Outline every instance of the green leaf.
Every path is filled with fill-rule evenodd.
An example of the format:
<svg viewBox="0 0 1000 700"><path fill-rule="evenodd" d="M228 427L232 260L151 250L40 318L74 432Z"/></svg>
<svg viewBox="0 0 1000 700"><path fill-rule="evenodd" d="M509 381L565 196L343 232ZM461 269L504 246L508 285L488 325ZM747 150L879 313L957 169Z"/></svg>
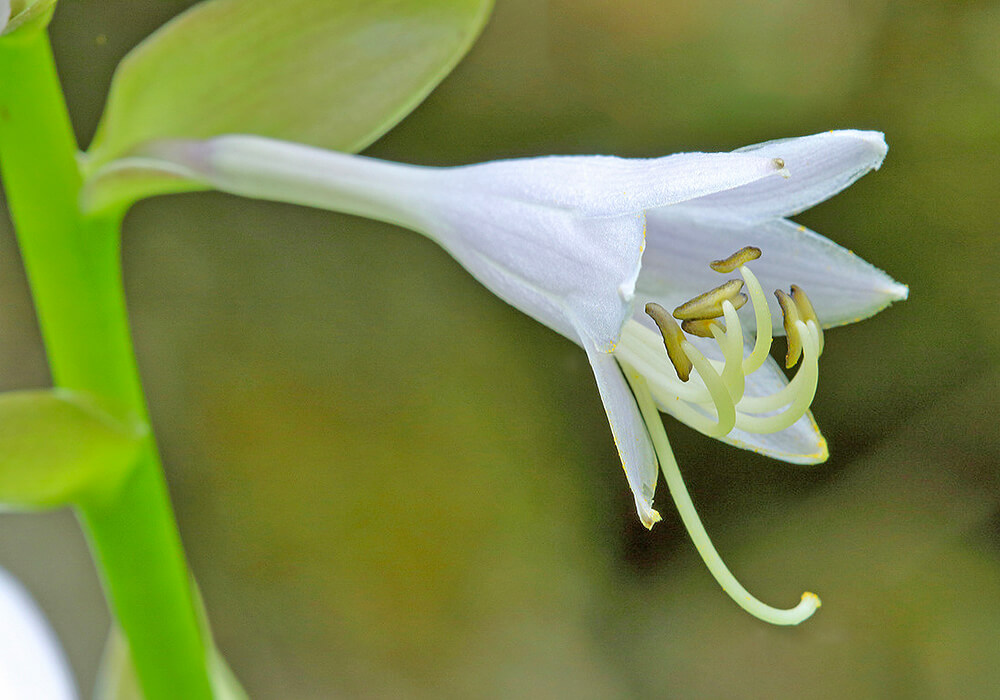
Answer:
<svg viewBox="0 0 1000 700"><path fill-rule="evenodd" d="M135 151L143 143L170 138L201 139L227 133L250 133L348 152L364 148L408 114L453 68L472 43L488 17L492 0L207 0L168 22L124 58L113 79L106 108L91 148L88 167L95 168Z"/></svg>
<svg viewBox="0 0 1000 700"><path fill-rule="evenodd" d="M86 394L59 389L0 393L0 502L8 507L32 509L61 506L104 495L118 486L133 464L149 430L143 422L111 415Z"/></svg>
<svg viewBox="0 0 1000 700"><path fill-rule="evenodd" d="M11 0L9 8L9 18L3 18L7 20L6 26L0 27L0 35L8 35L20 30L21 32L45 30L53 13L56 0Z"/></svg>

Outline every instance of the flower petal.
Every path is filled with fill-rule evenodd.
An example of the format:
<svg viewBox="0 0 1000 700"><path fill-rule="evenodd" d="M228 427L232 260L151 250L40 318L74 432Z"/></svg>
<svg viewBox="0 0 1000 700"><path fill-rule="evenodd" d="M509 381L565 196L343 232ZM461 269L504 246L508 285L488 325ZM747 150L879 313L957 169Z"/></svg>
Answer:
<svg viewBox="0 0 1000 700"><path fill-rule="evenodd" d="M637 293L670 309L699 293L717 286L723 278L709 268L708 261L722 258L747 245L759 247L764 254L749 265L766 291L789 288L794 282L806 291L823 325L827 327L855 322L873 315L895 301L906 299L909 289L855 254L805 227L784 219L769 220L750 226L730 226L695 218L677 209L663 209L647 213L647 243L637 284ZM769 293L768 298L775 334L784 334L778 302ZM752 313L740 316L748 328L754 328L755 322Z"/></svg>
<svg viewBox="0 0 1000 700"><path fill-rule="evenodd" d="M642 253L645 222L641 214L601 219L582 219L560 209L538 207L518 201L504 201L488 196L458 195L449 189L435 194L436 205L433 219L421 229L445 248L483 285L512 305L578 343L592 338L603 352L612 350L623 322L629 316Z"/></svg>
<svg viewBox="0 0 1000 700"><path fill-rule="evenodd" d="M787 463L807 465L821 463L827 460L829 456L827 443L813 417L809 411L793 425L778 433L766 434L749 433L736 428L720 440L738 448L749 450Z"/></svg>
<svg viewBox="0 0 1000 700"><path fill-rule="evenodd" d="M584 339L583 345L593 370L627 479L633 493L639 518L646 527L650 528L661 519L659 513L651 507L657 479L657 461L651 440L634 397L614 356L600 351L594 344Z"/></svg>
<svg viewBox="0 0 1000 700"><path fill-rule="evenodd" d="M553 156L495 161L440 170L459 191L490 192L497 196L554 207L575 210L579 215L603 217L637 213L648 209L676 204L714 193L740 188L774 175L779 169L772 157L766 155L735 153L703 153L693 152L648 159L627 159L611 156Z"/></svg>
<svg viewBox="0 0 1000 700"><path fill-rule="evenodd" d="M0 698L43 698L47 700L73 699L77 697L72 676L58 641L48 625L43 614L23 587L6 570L0 569L0 665Z"/></svg>
<svg viewBox="0 0 1000 700"><path fill-rule="evenodd" d="M770 218L791 216L824 201L842 190L868 172L879 167L887 152L887 145L881 132L845 130L826 132L810 136L772 141L739 149L736 153L783 160L788 176L774 175L741 187L703 197L683 203L684 208L697 209L701 218L748 225Z"/></svg>

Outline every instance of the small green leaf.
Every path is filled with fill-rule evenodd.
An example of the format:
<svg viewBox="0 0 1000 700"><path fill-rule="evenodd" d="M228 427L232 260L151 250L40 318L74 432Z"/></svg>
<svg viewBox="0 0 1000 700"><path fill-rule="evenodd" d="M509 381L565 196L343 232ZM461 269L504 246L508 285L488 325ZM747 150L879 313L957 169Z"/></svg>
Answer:
<svg viewBox="0 0 1000 700"><path fill-rule="evenodd" d="M9 4L9 18L2 18L7 21L5 26L0 26L0 35L8 35L20 30L22 32L43 30L47 27L53 13L55 5L55 0L11 0Z"/></svg>
<svg viewBox="0 0 1000 700"><path fill-rule="evenodd" d="M148 430L143 422L115 417L100 407L86 394L59 389L0 393L0 503L9 507L30 509L62 506L101 495L115 488L133 465Z"/></svg>
<svg viewBox="0 0 1000 700"><path fill-rule="evenodd" d="M488 17L492 0L208 0L180 15L155 32L124 58L113 79L106 108L89 153L89 169L129 154L143 143L170 138L201 139L227 133L250 133L349 152L361 150L403 118L450 72L472 43Z"/></svg>

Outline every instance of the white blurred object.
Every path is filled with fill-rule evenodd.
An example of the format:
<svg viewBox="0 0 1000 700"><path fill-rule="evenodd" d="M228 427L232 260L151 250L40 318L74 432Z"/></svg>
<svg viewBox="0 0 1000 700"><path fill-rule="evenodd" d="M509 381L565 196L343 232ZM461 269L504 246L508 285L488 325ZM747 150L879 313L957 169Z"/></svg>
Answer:
<svg viewBox="0 0 1000 700"><path fill-rule="evenodd" d="M7 700L74 700L78 697L70 670L58 640L38 606L17 580L0 568L0 698Z"/></svg>

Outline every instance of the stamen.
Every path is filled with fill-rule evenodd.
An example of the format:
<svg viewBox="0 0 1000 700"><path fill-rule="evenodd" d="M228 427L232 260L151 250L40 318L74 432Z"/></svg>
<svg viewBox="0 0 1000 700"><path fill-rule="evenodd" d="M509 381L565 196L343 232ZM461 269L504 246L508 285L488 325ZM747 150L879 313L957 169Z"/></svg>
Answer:
<svg viewBox="0 0 1000 700"><path fill-rule="evenodd" d="M772 340L772 319L763 289L745 262L759 257L759 249L747 247L724 260L714 262L713 267L723 270L739 269L744 280L733 280L682 305L675 314L693 316L682 320L681 329L661 305L648 303L645 310L656 323L668 356L664 359L654 332L635 321L625 324L616 354L622 362L641 371L648 390L662 408L700 432L711 437L722 437L735 428L757 434L775 433L788 428L807 413L818 386L818 360L822 345L820 325L813 308L801 288L792 285L791 296L779 290L775 292L781 306L788 340L786 367L801 363L793 378L782 388L766 396L746 396L746 377L760 368L767 358ZM736 310L748 301L752 300L757 328L753 350L743 358L745 342L741 322ZM716 340L723 360L708 359L685 337L684 333ZM697 370L697 381L689 382L692 370Z"/></svg>
<svg viewBox="0 0 1000 700"><path fill-rule="evenodd" d="M814 322L818 333L819 345L819 354L822 354L824 345L824 338L822 328L819 320L810 301L803 290L795 284L791 284L791 297L798 309L800 317L805 321L810 321Z"/></svg>
<svg viewBox="0 0 1000 700"><path fill-rule="evenodd" d="M650 436L669 490L684 524L707 568L725 592L742 608L759 619L777 625L797 625L810 617L821 604L817 595L808 592L803 594L799 603L794 608L783 610L767 605L751 595L739 582L726 566L711 541L689 496L661 420L647 385L642 377L633 372L625 371L631 386Z"/></svg>
<svg viewBox="0 0 1000 700"><path fill-rule="evenodd" d="M692 319L682 321L681 326L683 331L692 335L705 338L714 337L714 329L719 328L724 333L726 330L725 326L716 319L713 318L709 319Z"/></svg>
<svg viewBox="0 0 1000 700"><path fill-rule="evenodd" d="M734 402L720 375L715 369L710 361L689 341L685 340L680 344L685 353L690 359L707 389L714 405L717 418L713 421L692 410L701 419L688 423L693 427L709 437L720 437L729 433L735 425L737 416Z"/></svg>
<svg viewBox="0 0 1000 700"><path fill-rule="evenodd" d="M786 368L792 368L799 359L802 348L802 340L798 332L797 324L800 320L798 308L790 296L781 290L776 290L775 294L782 309L784 320L784 327L787 339Z"/></svg>
<svg viewBox="0 0 1000 700"><path fill-rule="evenodd" d="M814 399L818 384L818 342L815 323L796 321L796 333L803 338L804 358L801 366L792 382L778 392L767 397L762 397L757 401L747 402L752 397L746 397L741 405L735 425L739 429L758 434L767 434L779 432L791 426L805 414ZM775 415L769 416L750 415L744 412L748 410L763 412L778 409L790 394L793 398L785 410Z"/></svg>
<svg viewBox="0 0 1000 700"><path fill-rule="evenodd" d="M645 311L656 324L660 331L667 354L680 380L684 382L688 381L692 367L691 361L683 351L681 345L685 338L680 328L664 307L653 302L646 304Z"/></svg>
<svg viewBox="0 0 1000 700"><path fill-rule="evenodd" d="M709 291L699 295L679 306L673 311L673 316L680 320L715 318L723 315L722 306L723 301L730 300L736 309L740 308L747 300L746 296L740 294L744 284L744 280L730 280L725 283Z"/></svg>
<svg viewBox="0 0 1000 700"><path fill-rule="evenodd" d="M714 261L709 264L712 270L721 273L728 274L741 267L748 262L760 258L763 252L758 248L753 246L747 246L737 251L728 257L721 260Z"/></svg>
<svg viewBox="0 0 1000 700"><path fill-rule="evenodd" d="M747 266L741 266L739 270L745 281L747 291L754 309L756 325L756 335L754 347L749 356L743 360L743 371L745 375L751 374L760 368L768 357L772 342L772 320L768 304L762 288L756 277Z"/></svg>
<svg viewBox="0 0 1000 700"><path fill-rule="evenodd" d="M711 403L711 397L703 383L699 381L683 383L676 375L676 370L663 351L662 335L633 320L629 320L623 327L621 341L615 348L616 356L640 371L653 388L655 397L664 404L680 406L688 402L702 404Z"/></svg>
<svg viewBox="0 0 1000 700"><path fill-rule="evenodd" d="M716 340L723 352L725 359L725 364L722 374L723 381L727 388L734 403L738 403L742 399L745 389L745 374L743 370L743 356L744 340L741 322L735 308L732 303L725 301L723 305L724 315L729 328L722 339L717 335Z"/></svg>

